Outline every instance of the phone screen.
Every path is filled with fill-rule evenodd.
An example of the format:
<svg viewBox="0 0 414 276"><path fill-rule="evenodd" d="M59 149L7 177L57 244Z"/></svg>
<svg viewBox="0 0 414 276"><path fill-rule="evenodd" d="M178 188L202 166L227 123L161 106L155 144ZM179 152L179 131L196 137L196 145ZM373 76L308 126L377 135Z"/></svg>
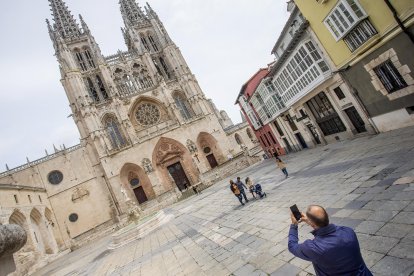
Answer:
<svg viewBox="0 0 414 276"><path fill-rule="evenodd" d="M302 217L301 213L298 208L296 204L292 206L291 205L290 209L296 220L299 221Z"/></svg>

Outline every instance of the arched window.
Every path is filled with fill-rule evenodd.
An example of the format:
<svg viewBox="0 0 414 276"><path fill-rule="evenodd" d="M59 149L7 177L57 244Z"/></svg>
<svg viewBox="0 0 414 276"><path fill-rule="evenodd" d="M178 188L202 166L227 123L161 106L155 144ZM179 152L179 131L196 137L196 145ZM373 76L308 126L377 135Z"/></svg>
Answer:
<svg viewBox="0 0 414 276"><path fill-rule="evenodd" d="M235 135L235 139L237 143L237 144L242 145L243 143L241 138L239 134L236 133Z"/></svg>
<svg viewBox="0 0 414 276"><path fill-rule="evenodd" d="M99 102L100 100L98 93L91 79L88 76L87 80L87 84L89 91L89 92L91 96L94 101L95 102Z"/></svg>
<svg viewBox="0 0 414 276"><path fill-rule="evenodd" d="M248 136L250 140L254 140L254 138L250 129L248 127L246 130Z"/></svg>
<svg viewBox="0 0 414 276"><path fill-rule="evenodd" d="M193 116L193 112L190 105L187 100L182 94L178 93L177 92L174 96L174 100L177 107L179 109L182 116L184 120L188 120L192 118Z"/></svg>
<svg viewBox="0 0 414 276"><path fill-rule="evenodd" d="M153 37L154 36L149 35L148 38L150 42L152 47L154 50L154 51L158 52L159 50L159 49L156 42Z"/></svg>
<svg viewBox="0 0 414 276"><path fill-rule="evenodd" d="M95 63L91 54L89 50L87 48L84 52L86 58L90 67L92 68L96 68Z"/></svg>
<svg viewBox="0 0 414 276"><path fill-rule="evenodd" d="M150 51L150 48L146 39L143 35L141 38L141 41L143 45L147 51Z"/></svg>
<svg viewBox="0 0 414 276"><path fill-rule="evenodd" d="M113 115L109 115L104 119L104 123L105 129L110 140L113 148L116 149L122 148L127 145L127 142L124 135L123 134L121 127L118 121Z"/></svg>
<svg viewBox="0 0 414 276"><path fill-rule="evenodd" d="M81 52L79 50L75 52L75 55L78 63L82 71L87 71L87 67L83 56Z"/></svg>
<svg viewBox="0 0 414 276"><path fill-rule="evenodd" d="M89 49L85 48L83 51L76 49L74 50L76 59L81 70L84 71L88 71L88 69L95 69L96 67L93 57L90 52Z"/></svg>
<svg viewBox="0 0 414 276"><path fill-rule="evenodd" d="M96 78L97 82L102 98L105 100L109 98L105 88L104 84L101 79L99 75L97 75Z"/></svg>

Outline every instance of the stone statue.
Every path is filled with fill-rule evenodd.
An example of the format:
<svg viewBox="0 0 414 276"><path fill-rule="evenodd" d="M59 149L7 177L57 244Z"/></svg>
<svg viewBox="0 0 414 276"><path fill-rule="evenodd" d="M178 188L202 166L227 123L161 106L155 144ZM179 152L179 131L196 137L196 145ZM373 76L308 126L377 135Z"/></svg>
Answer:
<svg viewBox="0 0 414 276"><path fill-rule="evenodd" d="M27 235L24 229L18 225L12 224L8 225L0 225L0 276L7 275L13 272L17 269L16 268L13 257L13 253L17 252L19 250L26 244L27 240Z"/></svg>
<svg viewBox="0 0 414 276"><path fill-rule="evenodd" d="M126 202L131 201L131 200L128 195L126 190L122 188L121 187L121 192L123 195L125 199Z"/></svg>
<svg viewBox="0 0 414 276"><path fill-rule="evenodd" d="M153 172L153 169L151 161L147 158L144 158L142 161L142 166L144 169L145 173L149 174L149 173Z"/></svg>

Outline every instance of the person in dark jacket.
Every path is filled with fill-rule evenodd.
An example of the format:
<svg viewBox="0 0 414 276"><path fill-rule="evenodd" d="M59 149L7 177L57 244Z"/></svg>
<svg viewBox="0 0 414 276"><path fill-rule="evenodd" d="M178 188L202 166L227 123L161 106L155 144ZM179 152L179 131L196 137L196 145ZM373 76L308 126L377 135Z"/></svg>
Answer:
<svg viewBox="0 0 414 276"><path fill-rule="evenodd" d="M311 261L318 276L348 275L357 276L373 276L367 267L362 257L358 240L354 230L348 227L329 224L329 218L327 212L323 207L316 205L312 205L308 207L306 215L302 214L302 218L299 222L304 222L310 225L315 230L311 232L314 236L314 240L307 240L300 244L298 242L298 222L292 214L291 215L292 222L289 233L288 249L294 255L299 258L307 261Z"/></svg>
<svg viewBox="0 0 414 276"><path fill-rule="evenodd" d="M246 185L242 182L240 177L237 177L237 179L236 183L238 187L239 191L240 189L240 193L244 198L246 203L250 201L247 198L245 191L245 189L248 189Z"/></svg>

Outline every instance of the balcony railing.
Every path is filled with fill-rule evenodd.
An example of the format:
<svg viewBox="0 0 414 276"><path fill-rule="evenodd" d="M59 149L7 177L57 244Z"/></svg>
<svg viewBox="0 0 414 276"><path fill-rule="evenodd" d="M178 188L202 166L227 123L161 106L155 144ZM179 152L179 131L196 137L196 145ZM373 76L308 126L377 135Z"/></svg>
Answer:
<svg viewBox="0 0 414 276"><path fill-rule="evenodd" d="M174 128L178 127L179 126L178 122L177 122L173 120L169 120L156 125L136 132L137 138L138 136L139 143L141 143L148 140L161 135L169 131Z"/></svg>

